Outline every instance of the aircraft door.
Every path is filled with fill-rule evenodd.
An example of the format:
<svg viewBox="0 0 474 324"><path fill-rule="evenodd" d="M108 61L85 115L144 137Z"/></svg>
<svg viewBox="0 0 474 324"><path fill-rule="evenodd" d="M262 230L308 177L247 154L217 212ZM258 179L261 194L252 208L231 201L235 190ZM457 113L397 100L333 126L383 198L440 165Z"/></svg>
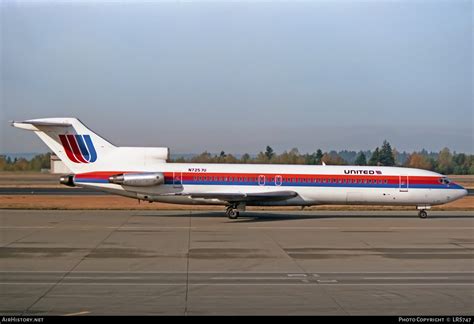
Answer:
<svg viewBox="0 0 474 324"><path fill-rule="evenodd" d="M281 175L277 175L275 178L275 185L277 186L281 186L282 182L282 177Z"/></svg>
<svg viewBox="0 0 474 324"><path fill-rule="evenodd" d="M400 175L402 176L399 176L399 191L402 192L408 192L409 184L409 180L408 176L404 175Z"/></svg>
<svg viewBox="0 0 474 324"><path fill-rule="evenodd" d="M176 187L182 187L182 172L173 172L173 186Z"/></svg>

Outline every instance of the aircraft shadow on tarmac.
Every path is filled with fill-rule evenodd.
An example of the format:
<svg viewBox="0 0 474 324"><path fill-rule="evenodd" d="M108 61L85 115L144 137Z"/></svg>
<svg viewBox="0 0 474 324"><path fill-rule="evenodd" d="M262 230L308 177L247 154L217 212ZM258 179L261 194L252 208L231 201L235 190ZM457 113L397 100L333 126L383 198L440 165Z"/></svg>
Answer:
<svg viewBox="0 0 474 324"><path fill-rule="evenodd" d="M242 212L237 220L229 220L230 223L249 223L262 222L313 219L336 219L340 218L363 219L395 219L399 218L404 219L419 219L414 210L413 215L398 215L394 214L392 215L351 215L350 212L346 215L337 214L320 214L316 215L300 214L286 214L266 212ZM228 218L221 212L196 212L192 213L186 212L181 213L165 214L136 215L138 216L155 217L187 217L191 216L193 218ZM429 221L429 219L465 219L470 218L474 219L474 215L441 215L429 215L425 221Z"/></svg>

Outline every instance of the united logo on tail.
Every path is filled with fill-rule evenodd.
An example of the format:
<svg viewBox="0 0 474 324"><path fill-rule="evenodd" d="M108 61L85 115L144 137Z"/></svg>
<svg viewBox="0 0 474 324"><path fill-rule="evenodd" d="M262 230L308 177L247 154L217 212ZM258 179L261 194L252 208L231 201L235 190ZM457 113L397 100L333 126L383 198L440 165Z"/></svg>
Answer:
<svg viewBox="0 0 474 324"><path fill-rule="evenodd" d="M72 162L79 163L94 163L97 159L97 154L94 146L91 139L90 135L74 135L69 134L65 135L59 135L60 140L63 146L68 157Z"/></svg>

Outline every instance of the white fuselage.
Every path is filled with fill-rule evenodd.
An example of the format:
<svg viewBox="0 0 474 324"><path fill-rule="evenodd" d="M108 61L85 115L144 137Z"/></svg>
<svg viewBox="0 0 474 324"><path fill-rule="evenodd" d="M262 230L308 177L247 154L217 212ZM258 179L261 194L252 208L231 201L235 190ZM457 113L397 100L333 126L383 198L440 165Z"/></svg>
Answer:
<svg viewBox="0 0 474 324"><path fill-rule="evenodd" d="M392 167L334 166L229 164L160 163L149 167L124 170L100 171L78 174L74 177L74 183L79 186L94 188L133 198L179 204L225 204L226 202L216 198L192 198L192 194L207 193L266 193L274 191L294 191L298 195L290 199L279 201L248 201L246 205L287 206L304 206L324 204L365 204L388 205L414 205L420 207L442 204L461 198L467 194L466 190L453 182L443 181L445 177L437 173L419 169ZM123 173L139 173L142 172L162 172L165 177L165 183L157 186L137 187L109 183L108 178L112 175Z"/></svg>

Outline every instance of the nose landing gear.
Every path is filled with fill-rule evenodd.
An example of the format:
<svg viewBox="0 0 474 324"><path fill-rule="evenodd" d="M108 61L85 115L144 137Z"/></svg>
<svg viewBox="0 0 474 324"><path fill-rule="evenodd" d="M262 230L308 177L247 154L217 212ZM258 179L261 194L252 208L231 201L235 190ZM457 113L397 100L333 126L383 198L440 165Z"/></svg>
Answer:
<svg viewBox="0 0 474 324"><path fill-rule="evenodd" d="M424 210L420 210L418 214L420 218L424 219L428 217L426 216L428 216L426 211Z"/></svg>
<svg viewBox="0 0 474 324"><path fill-rule="evenodd" d="M429 205L418 205L417 208L419 210L418 215L421 219L426 219L428 216L427 212L425 211L431 209L431 206Z"/></svg>

